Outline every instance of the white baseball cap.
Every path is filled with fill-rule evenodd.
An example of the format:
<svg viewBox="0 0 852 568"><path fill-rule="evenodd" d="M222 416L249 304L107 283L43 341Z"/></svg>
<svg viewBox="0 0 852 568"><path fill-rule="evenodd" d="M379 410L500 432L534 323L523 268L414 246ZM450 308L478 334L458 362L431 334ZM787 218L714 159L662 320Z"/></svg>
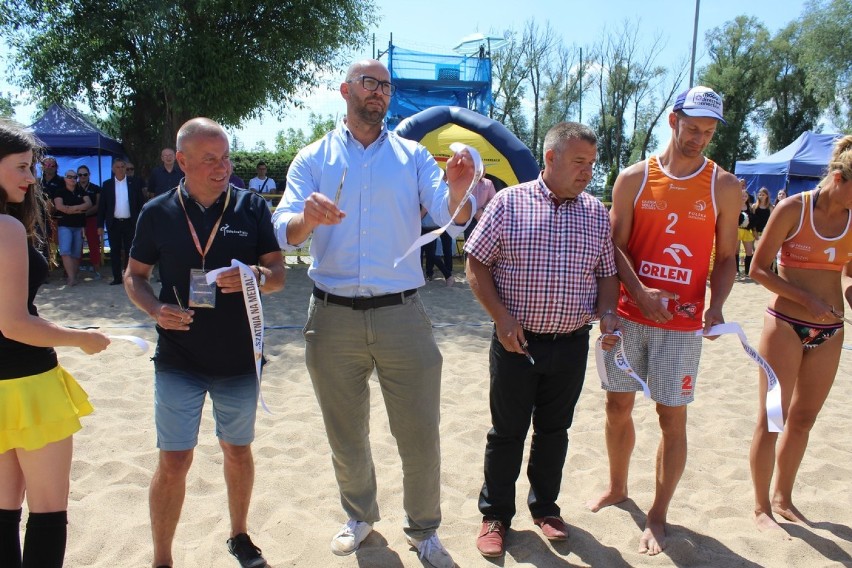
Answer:
<svg viewBox="0 0 852 568"><path fill-rule="evenodd" d="M678 96L674 104L673 112L682 111L688 116L697 117L708 117L716 119L727 126L727 122L723 119L723 102L721 96L711 89L703 86L696 86L685 91Z"/></svg>

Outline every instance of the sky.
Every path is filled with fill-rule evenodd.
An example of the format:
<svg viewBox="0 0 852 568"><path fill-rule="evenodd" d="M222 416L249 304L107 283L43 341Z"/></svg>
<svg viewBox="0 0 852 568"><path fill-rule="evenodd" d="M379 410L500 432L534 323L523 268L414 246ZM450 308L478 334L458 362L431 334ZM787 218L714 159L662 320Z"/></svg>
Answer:
<svg viewBox="0 0 852 568"><path fill-rule="evenodd" d="M525 23L534 18L540 28L549 23L567 46L591 48L610 30L621 29L625 20L640 27L640 41L661 35L666 45L658 62L668 66L691 53L696 1L690 0L545 0L488 0L481 2L460 2L456 0L432 0L421 2L406 0L375 0L380 21L373 28L377 50L385 50L392 34L394 46L433 53L452 53L452 49L463 37L476 32L501 35L507 30L522 32ZM696 71L708 63L704 42L706 32L740 15L755 16L773 34L793 20L801 16L808 2L804 0L700 0ZM248 150L261 140L272 150L277 132L292 127L306 130L309 112L340 117L346 109L337 89L345 70L336 75L322 78L326 86L299 96L305 105L303 110L288 109L283 119L268 115L245 123L242 128L230 130ZM16 119L26 124L35 122L34 105L16 108ZM352 61L372 56L372 46L370 41L352 54ZM586 97L583 113L584 122L592 109L593 97ZM0 90L15 92L3 76ZM668 142L661 136L660 144Z"/></svg>

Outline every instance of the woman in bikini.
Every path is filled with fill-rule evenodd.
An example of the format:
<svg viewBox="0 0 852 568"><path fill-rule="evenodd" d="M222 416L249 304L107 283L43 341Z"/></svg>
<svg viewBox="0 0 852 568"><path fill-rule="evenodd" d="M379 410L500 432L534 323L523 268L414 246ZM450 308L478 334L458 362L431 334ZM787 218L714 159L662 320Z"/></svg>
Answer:
<svg viewBox="0 0 852 568"><path fill-rule="evenodd" d="M807 445L809 433L834 381L843 342L844 287L849 285L843 269L852 275L847 264L852 257L852 137L844 136L835 146L828 168L828 174L816 189L789 197L778 203L759 242L751 268L751 277L774 294L765 315L759 350L776 373L780 386L785 426L778 442L778 433L768 432L766 410L767 377L761 369L759 381L759 412L750 452L750 463L755 495L754 519L761 530L782 530L772 514L800 523L805 519L792 503L792 489ZM778 275L770 268L780 248L781 254ZM776 475L774 490L769 494L773 471Z"/></svg>

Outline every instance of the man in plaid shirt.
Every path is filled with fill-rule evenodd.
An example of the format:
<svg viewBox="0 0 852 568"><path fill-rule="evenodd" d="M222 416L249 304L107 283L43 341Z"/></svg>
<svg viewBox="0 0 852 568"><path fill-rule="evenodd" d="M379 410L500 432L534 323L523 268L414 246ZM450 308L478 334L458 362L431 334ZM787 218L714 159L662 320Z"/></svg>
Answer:
<svg viewBox="0 0 852 568"><path fill-rule="evenodd" d="M618 295L618 282L607 210L599 200L583 191L590 181L597 153L595 133L583 124L564 122L553 127L544 139L544 170L537 180L500 190L487 208L466 245L468 278L474 294L493 318L495 327L490 350L490 402L492 425L487 437L484 472L486 477L478 501L483 520L476 546L483 556L494 557L504 554L504 539L515 512L515 483L520 472L526 435L532 421L533 429L528 474L531 487L528 502L534 522L548 540L564 540L568 533L557 502L568 443L567 433L583 385L589 344L590 322L599 317L606 350L618 340L611 334L621 327L615 312Z"/></svg>

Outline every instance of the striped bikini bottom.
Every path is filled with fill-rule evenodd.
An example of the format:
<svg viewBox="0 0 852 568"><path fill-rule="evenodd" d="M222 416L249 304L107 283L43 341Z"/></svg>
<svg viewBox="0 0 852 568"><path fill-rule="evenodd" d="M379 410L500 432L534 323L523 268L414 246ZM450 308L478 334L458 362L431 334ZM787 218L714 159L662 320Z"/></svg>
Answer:
<svg viewBox="0 0 852 568"><path fill-rule="evenodd" d="M837 331L843 328L843 323L821 324L812 323L792 318L774 310L771 308L767 308L767 313L780 320L788 323L799 337L802 344L803 349L813 349L832 337Z"/></svg>

